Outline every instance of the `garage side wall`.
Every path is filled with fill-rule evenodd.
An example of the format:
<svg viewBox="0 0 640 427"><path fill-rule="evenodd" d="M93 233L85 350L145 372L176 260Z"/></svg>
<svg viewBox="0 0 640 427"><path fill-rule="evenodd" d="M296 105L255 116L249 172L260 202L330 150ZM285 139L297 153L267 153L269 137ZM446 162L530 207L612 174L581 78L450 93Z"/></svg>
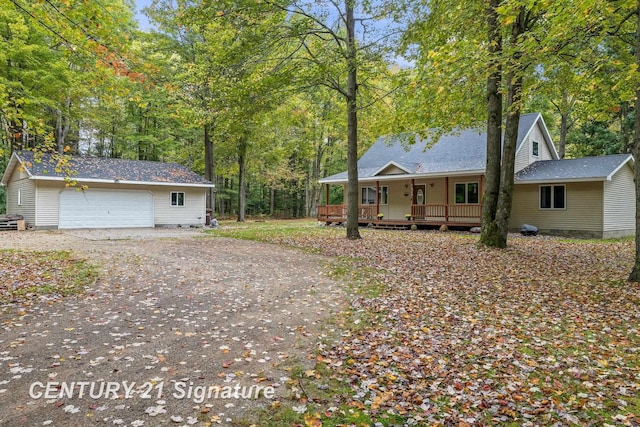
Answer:
<svg viewBox="0 0 640 427"><path fill-rule="evenodd" d="M158 226L193 225L205 225L205 220L206 204L205 191L203 188L179 187L174 188L168 187L160 189L156 187L153 191L154 199L155 225ZM184 200L184 206L171 206L171 192L181 192L185 193Z"/></svg>
<svg viewBox="0 0 640 427"><path fill-rule="evenodd" d="M6 194L6 210L7 214L15 214L23 216L27 226L33 226L35 223L35 201L36 189L33 181L29 179L28 175L16 168L13 172L8 182Z"/></svg>
<svg viewBox="0 0 640 427"><path fill-rule="evenodd" d="M114 184L89 184L89 189L118 190L139 190L148 191L153 194L154 212L154 221L156 226L176 226L203 225L205 221L205 192L204 188L132 185ZM35 225L39 228L57 228L59 223L59 203L60 193L65 189L64 184L58 181L42 181L37 182L36 203L37 207ZM171 206L171 195L172 191L185 193L185 206Z"/></svg>
<svg viewBox="0 0 640 427"><path fill-rule="evenodd" d="M43 181L37 181L36 185L37 189L36 194L36 217L35 226L39 228L58 228L59 208L59 194L64 188L64 184L59 182Z"/></svg>

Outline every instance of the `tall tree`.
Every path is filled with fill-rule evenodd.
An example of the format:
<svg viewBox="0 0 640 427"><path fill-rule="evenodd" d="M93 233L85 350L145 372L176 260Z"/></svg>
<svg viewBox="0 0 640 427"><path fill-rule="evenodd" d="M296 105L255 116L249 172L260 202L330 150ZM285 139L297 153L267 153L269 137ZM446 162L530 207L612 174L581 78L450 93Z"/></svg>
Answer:
<svg viewBox="0 0 640 427"><path fill-rule="evenodd" d="M483 219L480 242L488 246L501 248L506 247L513 196L515 161L520 115L523 107L522 102L524 74L533 63L532 59L526 57L526 53L521 45L524 37L537 20L536 11L521 6L512 12L515 16L507 16L506 22L513 22L507 26L511 29L508 38L509 45L506 56L502 60L504 65L502 69L506 74L506 117L502 155L497 154L495 149L496 141L487 142L487 175L500 174L497 202L494 213L492 206L482 212L487 214ZM494 20L491 12L489 20ZM491 108L488 113L493 114ZM492 218L487 222L483 221Z"/></svg>
<svg viewBox="0 0 640 427"><path fill-rule="evenodd" d="M637 0L635 7L636 26L635 47L635 69L633 73L636 76L635 81L635 111L634 132L633 147L632 151L637 163L640 158L640 78L638 78L638 70L640 70L640 0ZM640 168L636 162L634 170L634 174L636 190L635 201L636 199L636 222L635 245L635 255L633 268L629 276L629 281L640 282Z"/></svg>
<svg viewBox="0 0 640 427"><path fill-rule="evenodd" d="M384 57L389 51L389 44L398 33L397 29L385 27L386 34L375 27L384 25L380 21L388 2L382 1L373 3L354 0L319 2L300 0L286 1L268 0L267 4L285 11L293 17L289 20L290 37L297 41L296 55L291 56L294 64L304 64L303 69L307 70L296 83L301 87L316 85L325 86L335 91L343 97L346 109L347 168L348 176L346 238L351 239L361 239L358 227L359 211L358 176L357 164L359 139L358 128L359 124L358 115L367 104L372 105L387 95L386 90L370 84L364 76L368 75L374 68L379 75L388 74L388 67Z"/></svg>
<svg viewBox="0 0 640 427"><path fill-rule="evenodd" d="M487 149L486 178L482 207L482 216L481 239L487 241L499 232L497 229L496 216L499 198L501 177L500 172L502 157L502 96L500 92L502 77L502 68L500 58L502 47L502 36L497 9L501 0L491 0L486 10L489 47L488 46L489 59L488 63L489 69L487 81Z"/></svg>

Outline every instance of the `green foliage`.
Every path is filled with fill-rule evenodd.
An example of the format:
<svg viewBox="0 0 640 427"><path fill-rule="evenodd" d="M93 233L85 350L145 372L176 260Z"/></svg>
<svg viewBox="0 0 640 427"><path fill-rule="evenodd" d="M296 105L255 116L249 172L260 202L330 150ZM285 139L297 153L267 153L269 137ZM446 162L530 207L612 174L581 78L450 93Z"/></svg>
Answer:
<svg viewBox="0 0 640 427"><path fill-rule="evenodd" d="M93 2L37 2L29 6L28 10L18 2L2 0L0 4L0 33L0 58L4 65L0 71L0 112L7 131L3 136L3 143L9 148L19 149L37 146L50 134L54 137L60 150L70 143L77 151L80 135L79 122L91 114L95 101L90 90L106 81L115 80L128 80L135 77L129 68L134 62L125 58L127 51L126 44L133 25L131 9L121 0L109 0L100 4Z"/></svg>
<svg viewBox="0 0 640 427"><path fill-rule="evenodd" d="M629 152L630 147L626 145L619 131L613 130L610 124L594 121L581 124L575 131L571 133L568 139L567 153L569 157L576 157L597 156L624 153Z"/></svg>

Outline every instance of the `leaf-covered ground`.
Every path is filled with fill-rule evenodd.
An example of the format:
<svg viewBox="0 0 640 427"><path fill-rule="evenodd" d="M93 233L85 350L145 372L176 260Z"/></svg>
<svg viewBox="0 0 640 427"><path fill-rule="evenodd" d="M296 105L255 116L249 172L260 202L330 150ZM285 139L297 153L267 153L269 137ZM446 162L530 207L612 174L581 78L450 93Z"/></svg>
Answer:
<svg viewBox="0 0 640 427"><path fill-rule="evenodd" d="M370 296L357 292L351 303L352 325L339 341L324 348L318 360L327 367L332 378L347 386L348 392L339 395L331 402L313 406L313 395L307 400L305 421L307 425L338 424L335 420L364 420L381 425L639 425L640 416L640 286L626 282L633 257L633 241L569 241L553 238L512 236L507 250L492 250L477 246L477 235L431 232L363 231L364 240L352 241L344 239L344 230L324 229L282 234L269 233L269 240L310 249L332 256L349 258L358 274L345 278L359 286L382 290Z"/></svg>
<svg viewBox="0 0 640 427"><path fill-rule="evenodd" d="M80 292L83 286L89 284L95 280L96 274L95 268L83 260L77 259L67 251L57 251L39 252L8 250L0 250L0 304L18 301L26 302L41 295L47 295L51 298L72 294Z"/></svg>

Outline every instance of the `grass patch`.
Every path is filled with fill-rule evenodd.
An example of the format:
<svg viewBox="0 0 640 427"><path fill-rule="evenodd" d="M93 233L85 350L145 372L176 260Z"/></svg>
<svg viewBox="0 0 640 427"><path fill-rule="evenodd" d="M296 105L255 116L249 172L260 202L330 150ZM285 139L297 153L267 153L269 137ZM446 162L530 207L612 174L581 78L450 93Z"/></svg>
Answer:
<svg viewBox="0 0 640 427"><path fill-rule="evenodd" d="M558 237L558 241L567 243L588 244L601 244L624 243L633 243L635 240L635 236L625 236L627 237L622 237L606 239L590 238L566 237Z"/></svg>
<svg viewBox="0 0 640 427"><path fill-rule="evenodd" d="M96 266L82 259L75 258L70 251L48 251L36 252L9 250L0 250L0 303L7 303L31 298L44 295L52 295L67 296L81 293L84 287L94 282L98 275Z"/></svg>
<svg viewBox="0 0 640 427"><path fill-rule="evenodd" d="M222 237L227 237L253 241L268 242L273 242L274 239L282 239L299 237L313 235L323 235L327 230L317 226L317 222L306 219L304 220L289 220L253 221L249 220L244 222L221 221L219 228L206 230L205 232L210 235Z"/></svg>

